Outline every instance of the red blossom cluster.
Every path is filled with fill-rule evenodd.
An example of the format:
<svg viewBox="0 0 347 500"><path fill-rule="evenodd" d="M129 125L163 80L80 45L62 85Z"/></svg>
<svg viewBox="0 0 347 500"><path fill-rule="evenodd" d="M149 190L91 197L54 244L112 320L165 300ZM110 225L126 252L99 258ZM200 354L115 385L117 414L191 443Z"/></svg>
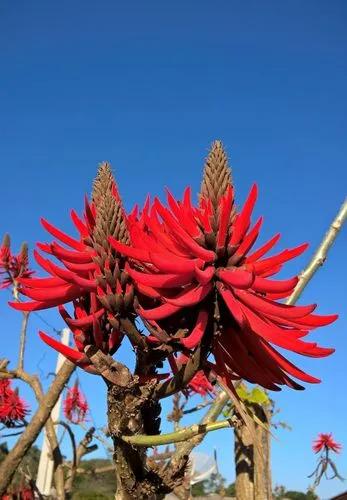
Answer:
<svg viewBox="0 0 347 500"><path fill-rule="evenodd" d="M69 359L88 371L95 372L83 349L88 345L94 345L104 353L113 354L118 348L123 337L115 311L124 312L133 301L133 285L128 281L121 258L107 241L111 235L126 240L125 216L117 189L108 164L103 164L99 171L99 178L95 182L92 200L85 199L85 210L81 219L73 209L71 213L71 219L78 233L77 239L71 237L42 218L42 225L56 240L49 244L38 242L38 248L58 261L62 265L58 265L35 250L34 259L49 276L44 278L20 278L21 293L30 298L31 302L11 305L19 310L34 311L58 306L59 312L73 333L77 351L62 345L41 331L40 336L46 343L60 351ZM73 303L73 318L63 305L69 302Z"/></svg>
<svg viewBox="0 0 347 500"><path fill-rule="evenodd" d="M323 450L326 451L332 450L336 453L340 452L342 448L342 445L338 443L333 439L332 434L333 433L320 433L316 439L313 443L312 448L315 453L318 453Z"/></svg>
<svg viewBox="0 0 347 500"><path fill-rule="evenodd" d="M0 422L8 427L12 427L18 424L23 423L25 416L29 414L29 409L27 403L18 395L18 391L11 386L11 381L3 378L0 382Z"/></svg>
<svg viewBox="0 0 347 500"><path fill-rule="evenodd" d="M14 284L18 278L30 278L34 271L29 270L28 259L28 252L27 245L23 244L18 255L12 255L9 235L5 234L0 250L0 289L6 288Z"/></svg>
<svg viewBox="0 0 347 500"><path fill-rule="evenodd" d="M275 347L316 358L327 356L335 351L304 340L311 330L332 323L338 316L312 314L317 305L298 306L286 305L281 301L292 293L298 281L297 276L287 279L274 279L286 262L302 254L307 244L268 255L280 238L279 234L254 249L263 221L262 217L252 224L252 214L259 191L255 184L241 209L236 206L230 171L221 143L217 141L213 146L205 165L203 182L198 202L193 204L190 187L186 189L182 200L176 200L168 190L166 206L156 198L151 204L149 197L142 211L136 207L128 216L124 210L108 164L102 165L95 183L91 201L86 201L82 219L72 210L71 217L79 235L73 238L43 219L42 224L55 239L52 243L38 244L39 249L59 261L59 265L35 251L36 261L49 276L41 278L20 278L21 293L30 298L30 302L12 304L15 308L28 311L57 307L73 333L77 350L63 346L42 332L41 339L84 369L95 371L86 350L91 344L104 353L115 354L125 333L122 320L127 317L134 323L136 316L141 318L150 334L142 334L147 350L163 350L174 372L178 355L182 353L190 360L200 360L190 378L201 369L208 377L211 373L223 384L233 390L232 380L241 378L273 390L279 390L282 384L298 390L304 388L291 377L315 384L320 380L307 374L287 360ZM70 301L73 306L73 316L63 306ZM142 348L138 342L135 349Z"/></svg>
<svg viewBox="0 0 347 500"><path fill-rule="evenodd" d="M12 487L10 492L6 492L5 494L1 496L1 500L34 500L35 498L35 491L33 487L31 485L27 484L22 485L16 488Z"/></svg>
<svg viewBox="0 0 347 500"><path fill-rule="evenodd" d="M85 422L89 407L86 399L79 387L78 381L77 380L72 388L68 389L67 394L65 398L63 403L64 415L66 419L72 423L77 424Z"/></svg>
<svg viewBox="0 0 347 500"><path fill-rule="evenodd" d="M6 493L2 495L1 500L34 500L35 498L35 494L33 489L29 486L20 489L14 492L10 493Z"/></svg>

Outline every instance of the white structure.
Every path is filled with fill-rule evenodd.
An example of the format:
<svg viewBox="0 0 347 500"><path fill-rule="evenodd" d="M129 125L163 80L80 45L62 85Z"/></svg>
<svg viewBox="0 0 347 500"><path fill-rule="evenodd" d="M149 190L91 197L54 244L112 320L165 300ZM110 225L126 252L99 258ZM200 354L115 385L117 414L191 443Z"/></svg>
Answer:
<svg viewBox="0 0 347 500"><path fill-rule="evenodd" d="M51 453L49 442L46 435L46 431L44 429L44 438L40 458L36 483L38 489L41 494L45 496L49 496L51 492L53 473L53 469L54 465L53 461L50 457L50 451ZM52 422L59 420L62 400L62 396L60 396L51 413ZM70 330L67 328L62 329L61 342L65 345L69 345ZM60 352L58 355L55 373L57 373L66 359Z"/></svg>
<svg viewBox="0 0 347 500"><path fill-rule="evenodd" d="M192 485L204 480L208 478L212 474L217 472L217 464L215 458L205 454L197 452L193 452L190 454L191 470L191 481L190 481Z"/></svg>

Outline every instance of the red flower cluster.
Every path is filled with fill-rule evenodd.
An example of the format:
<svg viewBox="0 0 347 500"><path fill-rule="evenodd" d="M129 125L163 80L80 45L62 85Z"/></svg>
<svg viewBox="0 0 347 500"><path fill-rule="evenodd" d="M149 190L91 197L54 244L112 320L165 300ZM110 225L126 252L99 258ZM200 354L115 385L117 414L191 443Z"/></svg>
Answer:
<svg viewBox="0 0 347 500"><path fill-rule="evenodd" d="M292 293L298 281L297 276L279 280L273 278L286 262L300 255L307 248L306 244L267 256L279 239L278 234L253 251L262 223L261 217L252 225L251 218L257 195L257 186L253 186L242 210L236 209L230 172L222 146L217 142L213 147L206 164L202 189L198 205L192 204L190 188L186 189L182 200L176 200L169 191L165 207L157 198L152 205L148 199L141 213L136 209L126 217L108 165L102 167L99 185L97 179L91 203L86 202L83 220L74 211L70 215L80 235L76 240L43 220L44 227L58 240L50 244L39 244L39 248L59 260L61 267L35 252L37 261L50 277L35 279L20 278L21 292L33 301L14 305L17 309L30 311L58 306L61 314L73 332L77 350L63 346L43 333L43 340L83 368L91 369L90 361L84 352L86 345L94 345L105 353L114 354L123 338L122 318L129 318L133 323L136 311L151 334L145 338L148 348L162 349L173 362L176 354L182 352L191 359L198 350L202 354L199 369L211 372L223 383L232 389L232 380L241 378L273 390L279 390L281 385L303 389L292 377L315 384L320 380L307 374L295 366L276 350L273 346L311 357L324 357L335 351L303 340L310 331L333 322L337 315L321 316L312 313L317 305L299 306L286 305L280 301ZM62 304L73 301L74 317L70 316ZM209 357L212 352L215 363Z"/></svg>
<svg viewBox="0 0 347 500"><path fill-rule="evenodd" d="M204 397L214 392L214 389L212 385L204 373L203 370L199 370L188 384L188 390L189 390Z"/></svg>
<svg viewBox="0 0 347 500"><path fill-rule="evenodd" d="M87 413L89 408L87 401L81 390L79 388L77 381L72 388L68 389L63 405L65 418L72 423L77 424L85 422Z"/></svg>
<svg viewBox="0 0 347 500"><path fill-rule="evenodd" d="M64 346L41 331L40 337L49 345L65 355L70 360L88 371L95 372L84 352L84 347L91 344L96 346L105 353L113 354L118 348L122 339L115 313L126 310L133 298L133 286L129 283L116 253L108 242L108 237L113 235L126 241L125 217L118 192L108 164L103 164L98 171L103 183L97 177L92 201L85 200L85 208L82 220L73 209L70 217L79 234L77 239L71 237L45 220L41 220L43 227L57 240L49 244L38 243L39 249L58 260L62 266L56 265L53 261L43 257L38 251L34 251L35 260L47 272L50 277L33 279L20 278L21 287L20 292L30 298L32 302L10 304L18 310L34 311L58 306L61 315L73 333L77 350ZM74 317L70 316L63 304L73 302Z"/></svg>
<svg viewBox="0 0 347 500"><path fill-rule="evenodd" d="M10 243L10 239L8 235L5 235L0 250L0 289L6 288L14 284L14 282L20 278L29 278L34 272L29 270L28 263L28 256L27 245L23 244L18 255L13 255L11 252Z"/></svg>
<svg viewBox="0 0 347 500"><path fill-rule="evenodd" d="M0 498L3 500L33 500L35 499L35 495L34 490L30 486L26 486L14 492L10 493L6 493Z"/></svg>
<svg viewBox="0 0 347 500"><path fill-rule="evenodd" d="M313 443L312 448L315 453L318 453L323 450L327 451L330 450L335 451L333 452L338 453L342 450L342 445L338 443L333 439L332 434L333 433L320 433L317 438Z"/></svg>
<svg viewBox="0 0 347 500"><path fill-rule="evenodd" d="M24 400L18 396L18 391L13 389L9 380L5 379L6 380L0 380L0 422L8 427L14 426L19 423L22 423L25 417L29 412L28 406Z"/></svg>
<svg viewBox="0 0 347 500"><path fill-rule="evenodd" d="M272 344L306 356L321 357L331 354L335 350L320 347L314 342L309 343L302 340L310 330L333 322L337 315L321 316L311 314L317 305L301 306L289 306L277 301L292 294L298 280L296 276L287 280L268 279L279 272L285 262L301 254L307 248L306 244L279 253L270 257L265 257L279 239L278 234L250 254L260 231L262 217L251 227L251 216L257 195L257 187L253 187L242 209L237 214L234 205L233 189L230 185L218 201L218 209L214 211L210 198L202 197L198 206L191 204L190 188L186 190L182 201L178 201L168 192L168 209L156 198L152 206L147 202L141 214L133 213L129 218L129 228L132 246L127 246L111 238L111 242L115 249L129 259L126 270L132 279L140 295L139 315L160 333L161 329L173 330L175 325L184 323L190 334L179 339L183 348L193 350L202 342L205 336L211 336L211 321L217 320L218 332L211 341L216 362L214 370L220 378L227 380L240 377L273 390L278 390L278 385L284 384L297 389L302 388L288 374L306 382L320 382L293 365L271 346ZM141 305L147 302L140 297L155 299L156 307L147 309Z"/></svg>

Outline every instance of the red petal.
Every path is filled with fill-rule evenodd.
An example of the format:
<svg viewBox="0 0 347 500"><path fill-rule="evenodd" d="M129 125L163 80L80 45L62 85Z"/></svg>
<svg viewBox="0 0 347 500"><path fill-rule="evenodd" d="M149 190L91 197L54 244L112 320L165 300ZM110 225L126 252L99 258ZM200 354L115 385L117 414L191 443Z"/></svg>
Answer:
<svg viewBox="0 0 347 500"><path fill-rule="evenodd" d="M194 270L195 272L195 276L198 282L202 285L204 285L211 281L213 277L215 272L215 268L212 266L207 267L205 270L201 270L196 266Z"/></svg>
<svg viewBox="0 0 347 500"><path fill-rule="evenodd" d="M251 272L238 268L233 268L232 270L224 269L220 269L216 272L218 277L229 286L243 289L247 289L252 285L254 278L253 274Z"/></svg>
<svg viewBox="0 0 347 500"><path fill-rule="evenodd" d="M53 278L17 278L17 281L21 284L27 287L36 288L45 288L56 287L61 285L65 285L66 283L65 281L61 279L56 277L51 277Z"/></svg>
<svg viewBox="0 0 347 500"><path fill-rule="evenodd" d="M253 264L255 272L259 274L281 264L298 256L304 252L307 248L309 244L303 244L299 246L292 249L286 250L274 256L258 261Z"/></svg>
<svg viewBox="0 0 347 500"><path fill-rule="evenodd" d="M226 289L221 283L217 283L217 287L222 297L232 316L242 328L246 323L246 319L239 304L231 290Z"/></svg>
<svg viewBox="0 0 347 500"><path fill-rule="evenodd" d="M90 236L89 232L87 227L74 210L71 210L71 218L76 228L79 232L81 237L84 238L86 238Z"/></svg>
<svg viewBox="0 0 347 500"><path fill-rule="evenodd" d="M96 251L91 251L90 253L86 251L77 252L66 249L62 247L57 243L53 242L50 246L51 250L51 253L59 259L63 259L70 262L79 264L88 263L92 263L92 257L96 255Z"/></svg>
<svg viewBox="0 0 347 500"><path fill-rule="evenodd" d="M199 303L209 294L212 289L213 285L211 283L207 283L207 284L203 286L199 285L190 287L186 289L174 298L165 298L166 301L171 304L178 307L182 307L191 306L195 305Z"/></svg>
<svg viewBox="0 0 347 500"><path fill-rule="evenodd" d="M158 320L166 318L174 314L180 310L181 308L168 303L159 306L155 308L146 310L142 308L139 308L138 313L139 311L140 316L148 320Z"/></svg>
<svg viewBox="0 0 347 500"><path fill-rule="evenodd" d="M187 284L191 282L192 280L193 273L187 273L183 275L171 274L148 274L136 271L136 270L130 268L127 270L132 279L136 282L148 286L156 288L170 288L179 287Z"/></svg>
<svg viewBox="0 0 347 500"><path fill-rule="evenodd" d="M52 288L45 288L41 289L37 288L22 288L21 291L22 294L36 301L46 302L55 301L53 302L59 301L59 303L63 303L68 302L80 295L80 290L77 286L73 285L67 285L65 286L60 286Z"/></svg>
<svg viewBox="0 0 347 500"><path fill-rule="evenodd" d="M257 197L257 186L258 185L254 184L251 189L247 199L241 211L238 215L234 224L232 233L229 244L230 246L234 246L238 244L242 239L247 231L250 224L250 219Z"/></svg>
<svg viewBox="0 0 347 500"><path fill-rule="evenodd" d="M174 235L180 239L181 241L193 254L207 262L213 262L216 257L215 253L202 247L185 232L169 211L162 206L157 198L155 201L155 207L157 211L164 221L171 229Z"/></svg>
<svg viewBox="0 0 347 500"><path fill-rule="evenodd" d="M43 226L48 232L61 241L76 250L83 250L85 249L85 245L79 241L71 237L51 224L43 218L41 218L41 222Z"/></svg>
<svg viewBox="0 0 347 500"><path fill-rule="evenodd" d="M192 260L185 259L174 256L169 253L165 254L161 254L154 252L149 252L150 262L152 262L157 269L161 272L167 273L182 274L188 273L194 271L197 261L196 259Z"/></svg>
<svg viewBox="0 0 347 500"><path fill-rule="evenodd" d="M150 262L149 252L146 250L131 247L127 245L125 245L121 243L111 236L110 235L109 240L109 241L112 247L119 253L127 257L135 259L141 261Z"/></svg>
<svg viewBox="0 0 347 500"><path fill-rule="evenodd" d="M198 315L197 321L195 326L190 335L184 338L180 339L182 345L189 349L193 349L198 345L202 338L205 332L208 320L208 314L205 310L201 310Z"/></svg>
<svg viewBox="0 0 347 500"><path fill-rule="evenodd" d="M230 221L230 217L233 204L233 191L231 187L232 186L228 186L226 193L221 199L219 209L220 214L219 219L219 226L217 238L217 248L224 248L225 242Z"/></svg>
<svg viewBox="0 0 347 500"><path fill-rule="evenodd" d="M290 279L286 280L281 280L275 281L256 276L252 285L252 289L257 292L266 293L280 293L289 292L294 289L298 282L298 277L294 277Z"/></svg>
<svg viewBox="0 0 347 500"><path fill-rule="evenodd" d="M246 258L246 262L248 263L257 261L259 259L269 251L273 248L280 238L280 234L278 233L273 237L269 240L257 250Z"/></svg>
<svg viewBox="0 0 347 500"><path fill-rule="evenodd" d="M92 314L84 316L84 317L76 319L68 318L65 320L68 325L76 328L80 328L88 326L91 326L93 323L93 318L97 319L101 318L105 311L104 309L99 309L99 310Z"/></svg>
<svg viewBox="0 0 347 500"><path fill-rule="evenodd" d="M255 294L248 292L236 290L235 292L236 296L240 299L253 310L258 311L264 314L272 314L281 317L290 319L303 317L311 313L316 308L316 304L305 306L292 306L280 303L277 303L267 299Z"/></svg>

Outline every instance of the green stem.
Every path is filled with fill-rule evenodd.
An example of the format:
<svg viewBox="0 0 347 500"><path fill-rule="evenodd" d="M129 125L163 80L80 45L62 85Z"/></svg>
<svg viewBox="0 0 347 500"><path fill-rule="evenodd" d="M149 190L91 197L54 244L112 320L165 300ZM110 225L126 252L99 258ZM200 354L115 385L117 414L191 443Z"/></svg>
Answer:
<svg viewBox="0 0 347 500"><path fill-rule="evenodd" d="M160 435L144 435L122 436L122 440L133 445L146 447L163 445L168 444L185 441L202 434L216 430L229 427L233 427L235 423L233 419L228 419L221 421L202 424L195 424L190 427L180 429L174 432Z"/></svg>

